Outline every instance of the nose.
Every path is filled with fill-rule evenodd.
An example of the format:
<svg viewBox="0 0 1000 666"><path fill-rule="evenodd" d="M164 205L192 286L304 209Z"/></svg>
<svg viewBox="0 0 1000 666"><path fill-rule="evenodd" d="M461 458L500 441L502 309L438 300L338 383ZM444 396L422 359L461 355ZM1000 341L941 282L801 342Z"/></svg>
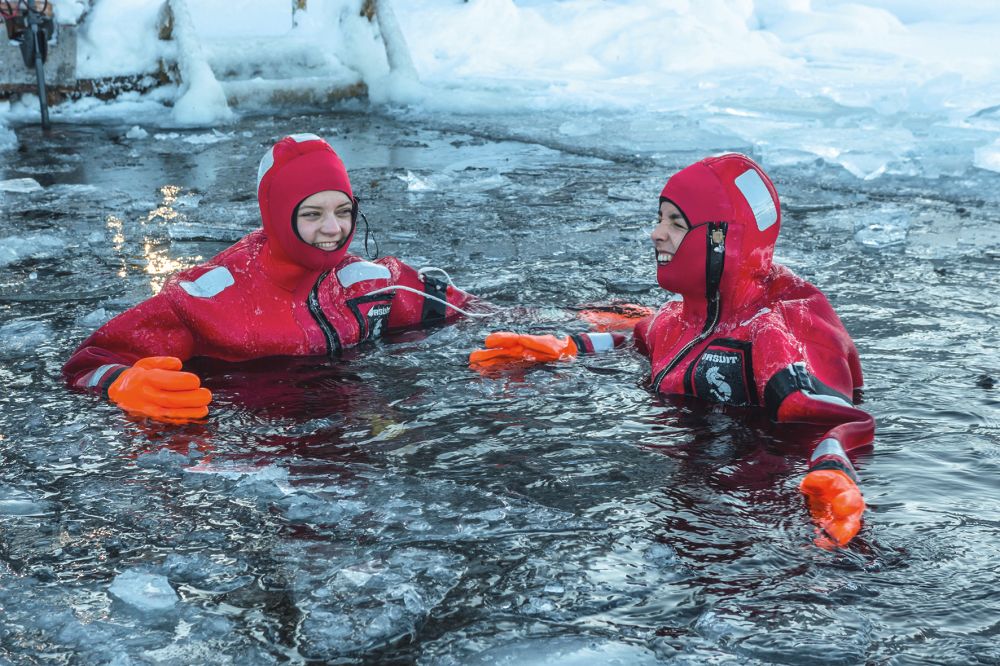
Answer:
<svg viewBox="0 0 1000 666"><path fill-rule="evenodd" d="M335 213L325 213L322 220L321 230L324 234L333 235L343 232L342 226Z"/></svg>
<svg viewBox="0 0 1000 666"><path fill-rule="evenodd" d="M654 244L658 242L667 240L667 235L664 228L664 224L657 223L650 234L650 237Z"/></svg>

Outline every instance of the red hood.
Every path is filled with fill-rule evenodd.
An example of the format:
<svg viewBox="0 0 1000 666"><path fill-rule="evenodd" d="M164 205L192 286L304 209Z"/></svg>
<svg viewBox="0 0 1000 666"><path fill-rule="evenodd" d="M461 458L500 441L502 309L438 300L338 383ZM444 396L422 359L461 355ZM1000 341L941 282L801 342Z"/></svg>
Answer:
<svg viewBox="0 0 1000 666"><path fill-rule="evenodd" d="M665 289L682 295L686 305L701 306L718 288L723 312L732 312L756 297L764 278L771 269L774 245L780 228L780 208L778 196L770 179L754 161L741 154L728 154L702 160L678 172L668 180L660 196L669 200L684 213L691 227L671 261L657 269L658 284ZM717 286L712 283L713 266L709 254L713 235L724 257ZM718 232L724 231L724 240Z"/></svg>
<svg viewBox="0 0 1000 666"><path fill-rule="evenodd" d="M338 265L347 252L354 230L339 250L325 251L307 244L298 237L294 227L293 214L297 206L306 198L318 192L330 190L343 192L354 200L346 168L340 158L324 140L313 134L298 134L283 138L272 147L261 161L258 174L258 199L264 229L276 259L287 261L307 269L319 271L329 270Z"/></svg>

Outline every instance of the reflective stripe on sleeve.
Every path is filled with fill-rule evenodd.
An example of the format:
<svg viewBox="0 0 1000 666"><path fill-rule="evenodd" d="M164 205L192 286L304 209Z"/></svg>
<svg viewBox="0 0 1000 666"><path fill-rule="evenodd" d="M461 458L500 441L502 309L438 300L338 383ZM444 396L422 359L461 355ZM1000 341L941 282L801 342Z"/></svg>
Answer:
<svg viewBox="0 0 1000 666"><path fill-rule="evenodd" d="M92 388L97 387L108 372L116 368L123 367L119 364L107 364L99 367L92 372L84 385L88 388Z"/></svg>

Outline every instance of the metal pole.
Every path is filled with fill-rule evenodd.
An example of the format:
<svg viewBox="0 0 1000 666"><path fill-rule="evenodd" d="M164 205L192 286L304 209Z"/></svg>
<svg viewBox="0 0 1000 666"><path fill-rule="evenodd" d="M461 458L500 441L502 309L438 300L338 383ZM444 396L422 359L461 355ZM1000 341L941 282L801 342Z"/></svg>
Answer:
<svg viewBox="0 0 1000 666"><path fill-rule="evenodd" d="M31 30L31 39L33 40L35 65L41 117L41 123L43 130L49 130L51 126L49 119L47 104L47 96L44 73L44 63L42 57L42 50L43 46L40 42L40 33L38 25L38 19L34 12L29 9L28 14L28 20Z"/></svg>

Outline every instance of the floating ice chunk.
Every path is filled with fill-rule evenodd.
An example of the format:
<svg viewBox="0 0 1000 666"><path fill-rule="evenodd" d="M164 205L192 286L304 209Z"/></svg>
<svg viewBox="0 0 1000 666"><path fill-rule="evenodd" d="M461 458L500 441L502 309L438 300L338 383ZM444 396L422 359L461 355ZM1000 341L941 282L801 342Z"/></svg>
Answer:
<svg viewBox="0 0 1000 666"><path fill-rule="evenodd" d="M79 318L76 323L80 327L93 330L99 327L109 320L110 316L105 308L101 307Z"/></svg>
<svg viewBox="0 0 1000 666"><path fill-rule="evenodd" d="M40 191L44 189L37 181L32 178L17 178L0 181L0 191L4 192L25 193L30 193Z"/></svg>
<svg viewBox="0 0 1000 666"><path fill-rule="evenodd" d="M126 138L131 139L143 139L148 138L149 134L146 130L136 124L135 126L131 127L125 135Z"/></svg>
<svg viewBox="0 0 1000 666"><path fill-rule="evenodd" d="M13 236L0 239L0 267L4 267L10 264L26 259L44 259L54 257L67 247L65 241L53 235L47 234L35 234L24 236Z"/></svg>
<svg viewBox="0 0 1000 666"><path fill-rule="evenodd" d="M906 242L909 226L909 213L902 208L887 207L879 210L875 215L854 221L854 237L857 243L869 248L882 248L898 245Z"/></svg>
<svg viewBox="0 0 1000 666"><path fill-rule="evenodd" d="M407 191L414 192L432 191L436 189L429 181L420 177L408 170L407 171L405 176L397 176L407 184Z"/></svg>
<svg viewBox="0 0 1000 666"><path fill-rule="evenodd" d="M973 165L979 168L996 172L1000 172L1000 137L990 144L976 148L974 152L974 156Z"/></svg>
<svg viewBox="0 0 1000 666"><path fill-rule="evenodd" d="M37 500L33 498L29 494L19 490L10 488L0 487L0 515L13 516L37 516L42 515L48 512L49 506L46 502Z"/></svg>
<svg viewBox="0 0 1000 666"><path fill-rule="evenodd" d="M577 638L568 637L552 638L524 639L484 650L475 655L467 655L463 663L468 665L493 664L500 666L524 665L529 666L587 666L591 664L613 664L642 666L660 663L654 652L641 646L603 640L582 636Z"/></svg>
<svg viewBox="0 0 1000 666"><path fill-rule="evenodd" d="M197 241L204 240L224 242L234 242L246 235L248 228L227 224L204 224L187 221L176 221L168 227L168 233L171 239L177 241Z"/></svg>
<svg viewBox="0 0 1000 666"><path fill-rule="evenodd" d="M183 142L195 145L208 145L232 139L233 133L226 133L214 129L210 132L186 136L183 140Z"/></svg>
<svg viewBox="0 0 1000 666"><path fill-rule="evenodd" d="M601 133L602 129L601 124L588 120L571 120L562 123L559 127L560 134L571 137L577 137L593 135Z"/></svg>
<svg viewBox="0 0 1000 666"><path fill-rule="evenodd" d="M174 469L179 469L188 465L191 460L187 455L179 452L164 448L155 452L148 452L140 454L136 459L136 465L141 468Z"/></svg>
<svg viewBox="0 0 1000 666"><path fill-rule="evenodd" d="M39 346L52 338L51 328L44 322L28 320L9 322L0 327L0 358L5 360L24 357L33 354Z"/></svg>
<svg viewBox="0 0 1000 666"><path fill-rule="evenodd" d="M12 149L17 145L16 135L3 124L2 119L0 119L0 151L4 151Z"/></svg>
<svg viewBox="0 0 1000 666"><path fill-rule="evenodd" d="M117 575L109 588L109 592L122 601L142 612L156 613L171 610L179 599L165 576L137 570L129 570Z"/></svg>

